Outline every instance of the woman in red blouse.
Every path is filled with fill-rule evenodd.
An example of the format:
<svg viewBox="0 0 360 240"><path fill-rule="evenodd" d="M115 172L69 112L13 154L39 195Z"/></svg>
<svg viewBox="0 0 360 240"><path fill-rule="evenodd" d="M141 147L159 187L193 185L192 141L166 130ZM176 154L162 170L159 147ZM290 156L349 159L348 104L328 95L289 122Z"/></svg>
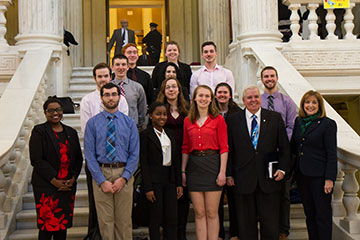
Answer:
<svg viewBox="0 0 360 240"><path fill-rule="evenodd" d="M226 182L226 178L225 174L228 155L228 146L227 127L225 121L216 108L212 91L208 86L200 85L195 90L192 99L189 115L185 118L184 125L184 136L182 150L182 177L183 185L188 187L194 208L195 212L196 234L198 239L217 240L219 229L218 208L223 186Z"/></svg>

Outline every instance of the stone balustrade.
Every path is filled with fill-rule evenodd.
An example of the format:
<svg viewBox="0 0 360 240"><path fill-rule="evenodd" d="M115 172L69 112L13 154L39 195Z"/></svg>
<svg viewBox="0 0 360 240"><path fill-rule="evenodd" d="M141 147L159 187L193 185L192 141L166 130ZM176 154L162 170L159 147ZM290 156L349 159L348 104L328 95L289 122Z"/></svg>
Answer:
<svg viewBox="0 0 360 240"><path fill-rule="evenodd" d="M316 12L317 8L322 7L323 0L283 0L283 4L287 5L291 13L290 19L291 23L290 28L292 32L292 35L289 42L297 42L305 40L309 40L316 41L320 40L320 36L318 34L318 22L319 18ZM350 8L345 9L345 12L343 16L344 24L344 29L345 33L343 39L350 40L356 39L356 36L352 33L355 25L354 20L354 16L352 10L355 6L356 3L360 3L360 0L350 0ZM328 32L325 39L328 40L337 40L339 37L334 33L337 27L337 23L341 28L341 19L336 19L342 17L342 14L336 16L333 9L327 9L325 20L326 31ZM300 36L299 32L300 28L300 18L298 12L301 6L305 6L309 12L307 25L303 24L302 27L305 28L307 26L309 33L309 37ZM304 28L303 32L305 32Z"/></svg>
<svg viewBox="0 0 360 240"><path fill-rule="evenodd" d="M9 114L2 114L0 117L0 147L0 239L7 239L9 232L12 228L10 226L14 221L18 210L21 209L22 200L22 196L28 189L28 181L31 172L31 168L29 157L29 148L28 143L33 126L45 120L42 105L46 99L47 93L46 91L49 80L53 75L53 63L56 59L55 51L49 48L30 50L26 53L0 99L0 109Z"/></svg>

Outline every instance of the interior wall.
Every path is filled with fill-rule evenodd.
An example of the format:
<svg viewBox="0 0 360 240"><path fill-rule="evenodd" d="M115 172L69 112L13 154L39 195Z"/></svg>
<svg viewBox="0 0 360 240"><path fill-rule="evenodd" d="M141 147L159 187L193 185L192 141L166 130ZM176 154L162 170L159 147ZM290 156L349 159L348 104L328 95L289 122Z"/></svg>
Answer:
<svg viewBox="0 0 360 240"><path fill-rule="evenodd" d="M5 13L6 23L7 32L6 33L5 38L8 42L9 45L15 45L15 41L14 39L15 37L18 33L19 26L18 25L18 3L17 1L13 1L11 5L10 5Z"/></svg>
<svg viewBox="0 0 360 240"><path fill-rule="evenodd" d="M83 0L83 26L84 42L83 40L84 48L84 63L85 67L92 67L100 62L106 62L106 0Z"/></svg>

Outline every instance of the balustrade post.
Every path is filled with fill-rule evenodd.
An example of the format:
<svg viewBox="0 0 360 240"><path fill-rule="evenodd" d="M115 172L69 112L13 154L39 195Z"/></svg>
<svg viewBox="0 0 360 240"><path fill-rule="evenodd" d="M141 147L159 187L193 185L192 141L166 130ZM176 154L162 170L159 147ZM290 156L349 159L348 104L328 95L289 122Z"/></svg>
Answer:
<svg viewBox="0 0 360 240"><path fill-rule="evenodd" d="M316 13L316 10L319 6L319 4L310 3L307 5L309 12L310 12L308 17L309 23L308 27L309 27L310 34L309 39L312 40L320 40L320 38L317 33L318 28L318 24L317 23L318 17Z"/></svg>
<svg viewBox="0 0 360 240"><path fill-rule="evenodd" d="M292 37L291 35L290 41L301 41L302 39L299 35L300 26L299 22L300 18L298 14L298 10L300 9L301 5L299 4L291 4L290 3L289 8L291 11L292 12L290 18L291 23L290 28L292 32Z"/></svg>
<svg viewBox="0 0 360 240"><path fill-rule="evenodd" d="M0 229L4 229L6 225L7 220L7 216L4 212L3 206L6 198L5 190L6 180L2 169L0 169Z"/></svg>
<svg viewBox="0 0 360 240"><path fill-rule="evenodd" d="M359 190L359 186L355 174L357 170L351 166L346 164L342 170L345 174L343 183L342 188L344 192L343 202L346 212L345 218L340 220L340 226L344 228L348 233L352 234L356 234L360 233L360 220L357 216L357 212L359 205L360 201L357 194Z"/></svg>
<svg viewBox="0 0 360 240"><path fill-rule="evenodd" d="M355 3L350 3L350 8L346 9L344 17L344 25L345 31L346 33L344 38L347 39L356 39L356 37L353 33L354 26L353 19L354 21L354 16L352 12L353 7L354 9Z"/></svg>
<svg viewBox="0 0 360 240"><path fill-rule="evenodd" d="M334 187L333 192L332 209L334 218L335 217L344 217L345 215L345 209L342 202L344 194L342 187L344 180L344 174L341 169L341 165L342 165L339 161L338 164L338 172Z"/></svg>
<svg viewBox="0 0 360 240"><path fill-rule="evenodd" d="M5 35L7 31L6 24L7 21L5 16L5 12L6 12L8 7L12 2L12 0L0 0L0 50L4 51L7 50L9 46L5 38Z"/></svg>
<svg viewBox="0 0 360 240"><path fill-rule="evenodd" d="M325 17L327 23L326 25L326 29L328 33L328 36L327 34L326 39L330 40L337 39L339 37L334 34L336 27L335 21L336 17L335 18L334 10L332 9L327 9L327 13L326 18Z"/></svg>

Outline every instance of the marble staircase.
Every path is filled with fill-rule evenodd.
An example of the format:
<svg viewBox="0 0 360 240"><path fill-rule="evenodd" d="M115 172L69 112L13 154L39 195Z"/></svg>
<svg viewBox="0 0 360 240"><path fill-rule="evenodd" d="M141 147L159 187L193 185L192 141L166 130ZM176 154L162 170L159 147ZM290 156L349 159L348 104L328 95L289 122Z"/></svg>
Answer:
<svg viewBox="0 0 360 240"><path fill-rule="evenodd" d="M9 240L33 240L37 239L37 234L35 206L31 185L29 182L28 192L23 195L22 200L22 210L17 213L16 218L16 230L10 235ZM75 203L75 209L73 227L68 230L68 240L78 240L83 239L87 232L88 214L88 204L86 178L84 171L83 170L78 179L78 185ZM95 90L95 84L92 75L92 68L74 68L68 90L68 95L72 98L75 103L80 103L82 97L89 92ZM302 205L300 204L293 204L291 207L291 231L289 239L294 240L304 240L308 239L306 230L305 221ZM79 132L80 141L83 142L83 136L81 136L79 114L79 110L77 109L75 114L66 114L63 121L64 123L73 127ZM189 217L187 231L187 239L189 240L196 239L195 233L194 214L191 207ZM134 236L144 237L149 235L147 228L141 227L133 230ZM229 227L227 206L225 206L225 226L227 233Z"/></svg>

